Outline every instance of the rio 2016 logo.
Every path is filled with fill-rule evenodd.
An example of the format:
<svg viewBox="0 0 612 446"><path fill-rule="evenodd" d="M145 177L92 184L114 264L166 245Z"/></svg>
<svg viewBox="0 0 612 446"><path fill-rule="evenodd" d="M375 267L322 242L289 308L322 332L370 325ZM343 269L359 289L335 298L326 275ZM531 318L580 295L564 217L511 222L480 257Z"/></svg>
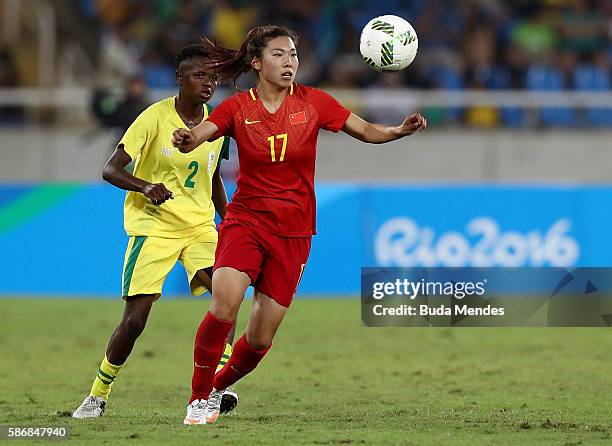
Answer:
<svg viewBox="0 0 612 446"><path fill-rule="evenodd" d="M430 227L421 227L413 219L406 217L398 217L387 220L378 230L375 240L375 255L379 266L437 266L460 267L468 266L483 267L500 266L504 267L541 266L567 267L575 265L580 255L580 247L577 241L567 233L571 230L571 221L567 218L560 218L545 230L532 230L521 232L515 230L501 231L498 222L492 218L483 216L474 218L468 222L463 232L449 230L438 234Z"/></svg>

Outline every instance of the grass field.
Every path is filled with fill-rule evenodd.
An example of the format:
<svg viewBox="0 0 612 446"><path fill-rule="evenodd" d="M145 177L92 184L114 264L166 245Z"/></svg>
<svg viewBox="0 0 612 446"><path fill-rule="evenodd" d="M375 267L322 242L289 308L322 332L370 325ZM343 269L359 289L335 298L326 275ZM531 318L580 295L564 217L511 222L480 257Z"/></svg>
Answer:
<svg viewBox="0 0 612 446"><path fill-rule="evenodd" d="M0 425L70 425L70 444L196 444L201 441L210 444L393 444L422 445L529 444L580 445L612 444L612 407L608 393L612 383L610 333L604 329L519 329L361 328L357 299L296 300L270 352L258 369L236 386L242 400L236 411L212 425L186 427L181 424L190 387L193 335L208 302L200 300L162 300L155 304L149 324L116 383L104 418L86 421L70 419L70 413L87 394L110 335L122 312L121 302L108 300L46 299L0 299L0 354ZM249 302L244 302L239 329L243 330Z"/></svg>

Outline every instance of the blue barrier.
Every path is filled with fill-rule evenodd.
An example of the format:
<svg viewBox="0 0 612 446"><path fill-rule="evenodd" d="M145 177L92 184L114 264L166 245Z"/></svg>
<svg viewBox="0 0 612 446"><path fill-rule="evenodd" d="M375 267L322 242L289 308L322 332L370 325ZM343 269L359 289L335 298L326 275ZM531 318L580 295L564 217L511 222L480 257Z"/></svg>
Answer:
<svg viewBox="0 0 612 446"><path fill-rule="evenodd" d="M314 238L311 255L300 286L301 294L356 295L360 291L360 266L607 266L612 264L612 231L608 228L612 213L608 205L612 200L612 187L511 186L369 186L346 184L321 184L317 187L318 207L318 235ZM121 269L127 240L122 225L123 192L106 184L57 186L51 185L0 185L0 266L2 273L0 294L100 296L117 296L120 292ZM164 295L188 295L185 272L178 265L167 278Z"/></svg>

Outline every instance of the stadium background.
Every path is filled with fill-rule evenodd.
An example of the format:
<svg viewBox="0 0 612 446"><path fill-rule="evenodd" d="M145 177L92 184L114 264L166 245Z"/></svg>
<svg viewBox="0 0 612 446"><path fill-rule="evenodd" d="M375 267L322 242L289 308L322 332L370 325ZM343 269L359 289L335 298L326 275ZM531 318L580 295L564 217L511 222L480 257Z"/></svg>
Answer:
<svg viewBox="0 0 612 446"><path fill-rule="evenodd" d="M191 444L195 441L252 444L504 444L610 444L612 409L605 392L610 386L609 333L604 329L365 328L359 323L359 267L383 265L511 265L612 265L612 236L610 232L612 104L610 89L612 6L611 1L393 0L278 1L146 0L0 0L0 297L0 347L0 437L6 424L70 426L72 443ZM426 115L431 126L424 133L384 146L367 146L344 136L321 132L317 163L319 230L299 294L266 360L236 387L242 400L234 414L205 429L188 430L181 425L192 372L192 339L209 300L187 298L183 271L178 266L166 282L165 297L159 301L114 391L103 419L85 423L69 418L91 384L111 332L121 318L120 276L126 238L122 226L123 192L100 181L101 169L126 125L150 102L175 93L172 62L176 50L205 33L235 47L251 25L270 23L291 25L301 34L299 82L324 87L357 113L380 122L398 122L402 115L418 110ZM389 13L403 16L416 26L421 45L414 64L399 74L376 74L361 61L357 46L360 28L373 16ZM234 146L233 160L222 165L230 189L237 169ZM244 331L249 303L239 313L238 332ZM213 104L232 92L227 87L219 90Z"/></svg>
<svg viewBox="0 0 612 446"><path fill-rule="evenodd" d="M0 49L0 186L1 294L12 294L116 296L126 240L121 224L122 192L100 183L100 171L121 133L146 104L175 93L173 58L179 48L206 33L232 48L239 45L245 32L254 24L277 23L293 27L301 35L298 81L327 89L357 113L375 121L392 123L411 112L422 111L430 122L429 132L384 146L366 146L343 135L321 134L317 167L320 230L303 281L301 293L355 295L359 290L359 266L435 265L446 266L600 266L612 263L612 234L608 231L612 124L611 63L612 5L605 1L378 1L293 1L273 2L140 0L0 1L1 42ZM361 61L357 48L360 29L371 17L389 11L409 19L417 29L421 48L411 68L395 74L377 74ZM182 295L188 292L179 266L166 283L166 295ZM230 190L237 170L235 147L232 161L223 165L223 174ZM37 280L28 279L42 252L48 265ZM211 102L217 103L232 91L224 85ZM81 274L73 274L74 264L82 265Z"/></svg>

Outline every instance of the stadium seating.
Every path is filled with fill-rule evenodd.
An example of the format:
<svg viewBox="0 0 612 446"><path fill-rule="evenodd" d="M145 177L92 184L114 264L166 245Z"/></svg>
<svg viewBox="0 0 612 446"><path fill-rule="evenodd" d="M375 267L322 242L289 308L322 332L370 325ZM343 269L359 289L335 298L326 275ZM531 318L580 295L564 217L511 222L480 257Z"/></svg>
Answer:
<svg viewBox="0 0 612 446"><path fill-rule="evenodd" d="M605 69L589 64L580 64L575 71L573 79L574 86L577 90L588 91L606 91L610 89L610 75ZM585 124L595 126L612 126L612 108L588 108L585 112Z"/></svg>
<svg viewBox="0 0 612 446"><path fill-rule="evenodd" d="M563 91L565 88L565 83L562 72L556 67L540 64L534 64L528 68L526 76L526 86L528 90L537 91ZM555 127L570 126L576 122L575 110L565 107L544 107L539 110L539 124L546 127Z"/></svg>

